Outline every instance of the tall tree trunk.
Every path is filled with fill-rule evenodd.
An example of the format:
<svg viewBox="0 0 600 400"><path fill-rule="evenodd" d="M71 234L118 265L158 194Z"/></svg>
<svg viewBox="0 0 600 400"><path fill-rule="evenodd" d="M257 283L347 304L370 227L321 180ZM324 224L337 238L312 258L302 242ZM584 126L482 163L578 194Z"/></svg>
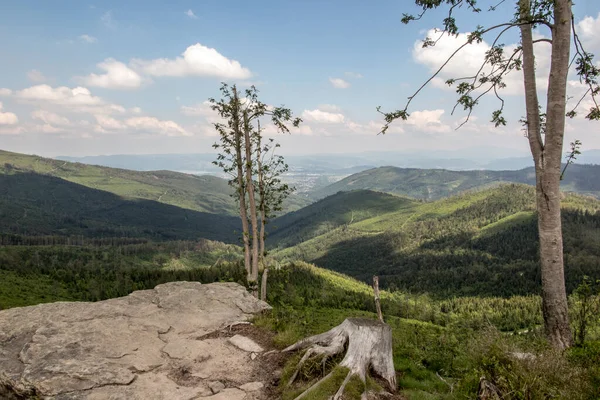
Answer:
<svg viewBox="0 0 600 400"><path fill-rule="evenodd" d="M248 282L251 278L251 258L249 242L249 231L246 200L245 196L244 171L244 162L242 154L242 145L243 139L240 122L241 105L239 99L236 87L233 87L235 109L232 113L233 130L235 137L235 145L237 173L240 214L242 224L244 251L244 262Z"/></svg>
<svg viewBox="0 0 600 400"><path fill-rule="evenodd" d="M252 252L251 263L251 272L248 279L252 292L256 298L258 295L258 290L257 286L258 276L259 247L258 242L258 222L252 168L252 145L250 132L252 128L247 112L245 110L243 114L244 122L243 128L246 160L245 172L246 174L246 190L248 194L250 219L252 236L252 244L251 248Z"/></svg>
<svg viewBox="0 0 600 400"><path fill-rule="evenodd" d="M259 134L257 138L257 165L258 185L260 200L259 204L260 212L259 250L259 261L264 267L265 249L265 237L266 215L266 191L263 172L262 157L262 144L260 132L260 121L258 121L258 126Z"/></svg>
<svg viewBox="0 0 600 400"><path fill-rule="evenodd" d="M551 66L548 89L545 136L543 141L540 123L539 105L535 78L535 61L531 25L521 25L523 53L523 64L527 118L527 131L536 171L536 204L538 215L538 223L542 285L543 314L546 334L554 348L563 349L571 346L572 338L568 315L568 307L564 277L564 267L560 201L560 177L566 106L566 86L569 59L571 20L571 2L567 0L556 0L554 8L555 23L552 32L552 49ZM519 0L521 19L530 16L530 0Z"/></svg>

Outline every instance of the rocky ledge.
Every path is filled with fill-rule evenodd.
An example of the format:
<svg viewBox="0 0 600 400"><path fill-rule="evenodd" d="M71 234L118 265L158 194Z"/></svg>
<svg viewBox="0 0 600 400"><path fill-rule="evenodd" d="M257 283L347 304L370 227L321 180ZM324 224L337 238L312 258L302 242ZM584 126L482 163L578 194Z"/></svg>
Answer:
<svg viewBox="0 0 600 400"><path fill-rule="evenodd" d="M253 340L243 335L236 335L229 338L214 333L236 322L245 321L253 315L270 308L268 304L252 297L242 286L232 283L201 284L196 282L175 282L160 285L152 290L136 291L125 297L93 303L79 302L60 302L0 311L0 399L15 399L37 398L62 400L81 399L110 399L114 400L159 399L177 400L181 399L246 400L267 398L263 382L257 380L262 348Z"/></svg>

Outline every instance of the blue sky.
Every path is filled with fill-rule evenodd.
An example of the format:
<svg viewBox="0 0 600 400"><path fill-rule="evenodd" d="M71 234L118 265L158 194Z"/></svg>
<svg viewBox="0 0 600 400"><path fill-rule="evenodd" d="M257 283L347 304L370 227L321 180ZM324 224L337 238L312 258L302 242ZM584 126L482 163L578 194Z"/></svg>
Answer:
<svg viewBox="0 0 600 400"><path fill-rule="evenodd" d="M283 153L352 152L379 150L441 150L477 147L490 154L500 146L526 155L527 146L517 121L524 114L518 74L510 78L507 91L509 127L494 130L487 121L494 104L485 100L470 123L455 131L464 114L450 115L455 93L435 83L418 97L411 107L412 115L407 123L399 123L384 137L376 135L382 121L375 109L379 104L386 110L402 107L407 96L422 83L462 38L443 39L436 48L423 51L417 44L429 30L438 26L444 14L439 10L408 26L399 23L403 12L417 11L410 1L262 1L258 2L224 1L9 1L0 1L0 47L3 54L0 72L0 149L47 155L75 155L209 152L215 139L210 123L216 120L203 102L217 95L221 80L243 85L256 84L265 103L288 106L305 120L304 127L281 139ZM575 6L576 23L588 50L600 54L600 3L596 0L581 1ZM502 21L513 13L510 1L495 12L470 13L461 10L457 16L462 31ZM587 149L600 147L600 127L578 119L569 121L566 139L579 138ZM486 45L463 54L442 78L474 68ZM549 48L538 49L538 69L543 83ZM507 45L518 43L517 34L504 38ZM581 89L573 84L574 93Z"/></svg>

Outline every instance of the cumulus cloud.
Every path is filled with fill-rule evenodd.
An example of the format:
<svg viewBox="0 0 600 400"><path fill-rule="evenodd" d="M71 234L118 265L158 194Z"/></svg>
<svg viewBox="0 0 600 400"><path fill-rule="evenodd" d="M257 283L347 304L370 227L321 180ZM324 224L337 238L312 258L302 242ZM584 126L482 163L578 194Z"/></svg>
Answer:
<svg viewBox="0 0 600 400"><path fill-rule="evenodd" d="M304 110L302 114L302 119L306 121L313 122L332 124L337 124L344 123L345 119L344 115L340 113L336 113L328 112L316 109L317 110Z"/></svg>
<svg viewBox="0 0 600 400"><path fill-rule="evenodd" d="M89 89L82 87L69 88L64 86L54 88L46 84L41 84L21 90L15 92L14 96L19 100L26 103L39 105L52 106L64 108L71 112L101 113L105 114L116 113L125 113L125 108L119 105L109 103L98 97L92 95Z"/></svg>
<svg viewBox="0 0 600 400"><path fill-rule="evenodd" d="M56 125L60 125L64 126L66 125L70 125L71 123L69 119L63 116L57 114L50 111L44 110L36 110L31 113L32 119L41 121L47 124Z"/></svg>
<svg viewBox="0 0 600 400"><path fill-rule="evenodd" d="M211 116L217 113L211 109L211 104L207 99L206 101L190 106L182 106L181 109L182 114L189 116Z"/></svg>
<svg viewBox="0 0 600 400"><path fill-rule="evenodd" d="M171 76L175 77L194 76L203 76L216 77L230 79L246 79L252 76L251 71L243 66L236 60L229 59L218 52L216 49L207 47L198 43L187 48L181 56L174 59L165 58L150 60L144 60L136 59L132 61L132 65L136 68L151 76Z"/></svg>
<svg viewBox="0 0 600 400"><path fill-rule="evenodd" d="M0 96L10 96L12 94L12 90L5 88L0 88Z"/></svg>
<svg viewBox="0 0 600 400"><path fill-rule="evenodd" d="M434 86L442 88L449 88L444 82L449 79L475 75L479 69L485 57L485 53L492 47L485 40L479 43L475 42L465 47L456 55L452 59L432 82ZM419 39L414 43L412 55L416 62L425 66L433 73L462 45L467 41L468 33L462 33L457 36L444 34L434 47L423 48L422 43ZM550 61L550 52L543 47L539 47L536 53L536 68L538 87L543 90L547 85ZM513 71L504 78L507 87L500 90L501 94L518 95L523 94L522 71ZM509 44L504 47L505 54L510 55L516 48L517 44ZM440 33L433 28L426 33L427 37L438 38ZM487 67L482 71L487 74L491 70ZM536 46L548 46L545 42L542 42ZM534 38L542 38L537 33Z"/></svg>
<svg viewBox="0 0 600 400"><path fill-rule="evenodd" d="M350 83L340 78L329 78L329 80L333 87L339 89L344 89L350 87Z"/></svg>
<svg viewBox="0 0 600 400"><path fill-rule="evenodd" d="M185 13L189 18L196 19L198 18L195 14L191 9L188 9Z"/></svg>
<svg viewBox="0 0 600 400"><path fill-rule="evenodd" d="M123 63L111 58L105 60L101 63L97 64L98 68L106 72L103 74L96 74L94 73L79 79L85 84L89 86L113 89L132 89L140 87L143 80L141 76L136 72Z"/></svg>
<svg viewBox="0 0 600 400"><path fill-rule="evenodd" d="M39 71L34 69L35 70L32 70L27 73L27 77L33 82L40 83L46 81L47 78Z"/></svg>
<svg viewBox="0 0 600 400"><path fill-rule="evenodd" d="M145 117L136 117L125 120L126 126L140 131L145 131L149 133L156 133L171 136L191 136L191 134L184 129L178 124L173 121L167 120L160 120L154 117L143 116Z"/></svg>
<svg viewBox="0 0 600 400"><path fill-rule="evenodd" d="M121 131L133 130L144 133L151 134L156 134L170 136L191 136L191 134L174 121L166 120L160 120L154 117L144 116L128 118L122 121L106 115L95 115L96 121L95 131L102 133L115 133Z"/></svg>
<svg viewBox="0 0 600 400"><path fill-rule="evenodd" d="M0 101L0 125L16 125L18 122L18 118L14 113L8 112L2 112L3 108L3 105Z"/></svg>
<svg viewBox="0 0 600 400"><path fill-rule="evenodd" d="M97 38L94 37L86 34L83 34L78 37L79 40L84 43L90 43L88 44L95 43L98 41Z"/></svg>
<svg viewBox="0 0 600 400"><path fill-rule="evenodd" d="M600 12L598 15L595 19L591 16L587 16L578 23L576 25L577 31L587 51L600 51Z"/></svg>
<svg viewBox="0 0 600 400"><path fill-rule="evenodd" d="M441 117L446 111L442 109L437 109L435 110L425 110L412 112L407 120L403 122L415 129L427 133L443 133L450 132L451 130L450 126L442 122Z"/></svg>
<svg viewBox="0 0 600 400"><path fill-rule="evenodd" d="M341 112L341 108L339 106L331 104L322 104L318 106L318 109L322 111L334 113L338 113Z"/></svg>

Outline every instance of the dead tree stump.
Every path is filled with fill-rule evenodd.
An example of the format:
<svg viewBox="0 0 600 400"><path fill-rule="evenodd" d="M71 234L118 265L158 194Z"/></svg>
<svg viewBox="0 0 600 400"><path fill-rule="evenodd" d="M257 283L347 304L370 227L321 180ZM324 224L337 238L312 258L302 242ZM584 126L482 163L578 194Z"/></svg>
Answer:
<svg viewBox="0 0 600 400"><path fill-rule="evenodd" d="M345 387L353 375L358 376L365 385L367 373L371 370L387 382L390 391L394 392L396 388L396 378L393 363L392 340L392 331L390 326L380 321L362 318L348 318L343 323L324 333L306 338L283 350L285 352L289 352L308 348L298 365L288 384L291 385L297 376L303 364L311 357L324 356L323 364L330 357L343 352L347 344L347 350L345 356L338 366L350 369L348 374L333 398L337 400L341 398ZM330 373L298 396L295 400L300 400L332 375ZM366 393L361 397L366 398Z"/></svg>

